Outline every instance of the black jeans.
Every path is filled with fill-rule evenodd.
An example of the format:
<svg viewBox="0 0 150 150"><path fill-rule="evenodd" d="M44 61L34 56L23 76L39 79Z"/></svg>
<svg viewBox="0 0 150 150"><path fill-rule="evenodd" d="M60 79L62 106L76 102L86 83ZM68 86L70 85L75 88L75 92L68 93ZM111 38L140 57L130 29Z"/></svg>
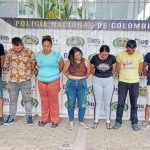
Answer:
<svg viewBox="0 0 150 150"><path fill-rule="evenodd" d="M137 101L139 94L139 83L128 83L119 81L118 86L118 103L116 115L116 122L122 123L122 119L124 107L126 98L128 91L129 91L130 102L131 106L131 113L130 117L132 124L137 124L138 121L137 114L138 105L137 107Z"/></svg>

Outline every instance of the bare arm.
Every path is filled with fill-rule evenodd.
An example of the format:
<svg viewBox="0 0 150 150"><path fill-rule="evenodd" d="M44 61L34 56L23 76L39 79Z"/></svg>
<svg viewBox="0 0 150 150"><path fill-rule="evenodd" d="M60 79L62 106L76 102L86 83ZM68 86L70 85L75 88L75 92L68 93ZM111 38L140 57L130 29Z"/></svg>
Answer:
<svg viewBox="0 0 150 150"><path fill-rule="evenodd" d="M5 59L3 64L3 68L5 68L9 69L10 64L10 60L9 53L8 51L6 55L5 54Z"/></svg>
<svg viewBox="0 0 150 150"><path fill-rule="evenodd" d="M143 74L146 75L147 75L147 63L145 61L143 64L143 68L142 71L143 69Z"/></svg>
<svg viewBox="0 0 150 150"><path fill-rule="evenodd" d="M68 69L70 65L70 63L71 62L67 61L64 66L63 68L63 72L66 77L69 78L69 74Z"/></svg>
<svg viewBox="0 0 150 150"><path fill-rule="evenodd" d="M117 71L116 68L117 63L113 63L115 64L112 64L112 72L113 74Z"/></svg>
<svg viewBox="0 0 150 150"><path fill-rule="evenodd" d="M91 67L90 71L91 69L91 74L94 75L95 71L94 65L92 64L90 64L90 69Z"/></svg>
<svg viewBox="0 0 150 150"><path fill-rule="evenodd" d="M0 56L1 62L1 66L3 69L5 59L5 55L1 55L3 56Z"/></svg>
<svg viewBox="0 0 150 150"><path fill-rule="evenodd" d="M62 57L61 57L59 61L59 70L61 73L64 67L64 61Z"/></svg>
<svg viewBox="0 0 150 150"><path fill-rule="evenodd" d="M142 61L139 65L138 72L139 70L139 75L143 74L142 73L143 67L143 63Z"/></svg>
<svg viewBox="0 0 150 150"><path fill-rule="evenodd" d="M121 63L117 62L116 65L116 70L118 75L119 75L121 68Z"/></svg>
<svg viewBox="0 0 150 150"><path fill-rule="evenodd" d="M90 76L91 72L91 66L89 61L87 60L85 60L85 64L87 68L87 72L86 77L87 78Z"/></svg>

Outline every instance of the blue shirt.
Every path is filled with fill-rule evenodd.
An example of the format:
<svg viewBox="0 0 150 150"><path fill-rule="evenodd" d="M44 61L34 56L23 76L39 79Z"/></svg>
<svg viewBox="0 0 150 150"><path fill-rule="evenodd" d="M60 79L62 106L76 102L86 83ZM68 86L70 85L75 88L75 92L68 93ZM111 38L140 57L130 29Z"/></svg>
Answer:
<svg viewBox="0 0 150 150"><path fill-rule="evenodd" d="M147 53L144 57L144 62L146 62L148 66L147 79L147 85L150 85L150 53Z"/></svg>
<svg viewBox="0 0 150 150"><path fill-rule="evenodd" d="M38 80L44 82L50 82L55 80L58 79L60 74L59 69L59 61L61 57L60 53L56 51L54 51L52 50L49 54L45 55L42 51L37 53L36 55L36 59L38 68Z"/></svg>

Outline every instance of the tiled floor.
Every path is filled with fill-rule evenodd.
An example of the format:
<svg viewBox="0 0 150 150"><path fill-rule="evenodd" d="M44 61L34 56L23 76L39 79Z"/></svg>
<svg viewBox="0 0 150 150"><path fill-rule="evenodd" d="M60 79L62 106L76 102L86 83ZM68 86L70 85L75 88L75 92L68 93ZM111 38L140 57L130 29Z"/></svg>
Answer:
<svg viewBox="0 0 150 150"><path fill-rule="evenodd" d="M59 127L55 129L51 128L49 124L43 127L38 127L36 118L34 122L34 126L30 126L26 125L23 117L19 117L13 125L9 126L0 126L0 150L135 150L150 150L150 129L138 131L138 132L133 131L128 121L124 121L121 129L117 130L105 130L105 124L104 120L101 120L99 125L97 129L93 129L91 128L87 129L83 129L78 127L78 121L75 122L75 130L68 130L68 119L64 118L61 121ZM92 120L86 120L87 125L92 126Z"/></svg>

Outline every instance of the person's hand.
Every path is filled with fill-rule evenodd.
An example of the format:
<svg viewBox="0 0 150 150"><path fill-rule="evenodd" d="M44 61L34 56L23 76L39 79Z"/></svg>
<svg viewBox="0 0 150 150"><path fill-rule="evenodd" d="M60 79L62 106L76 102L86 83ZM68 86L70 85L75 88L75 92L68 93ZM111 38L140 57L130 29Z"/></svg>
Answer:
<svg viewBox="0 0 150 150"><path fill-rule="evenodd" d="M61 90L61 87L59 87L58 92L62 91Z"/></svg>
<svg viewBox="0 0 150 150"><path fill-rule="evenodd" d="M141 73L142 76L147 76L147 70L146 70L142 72Z"/></svg>

